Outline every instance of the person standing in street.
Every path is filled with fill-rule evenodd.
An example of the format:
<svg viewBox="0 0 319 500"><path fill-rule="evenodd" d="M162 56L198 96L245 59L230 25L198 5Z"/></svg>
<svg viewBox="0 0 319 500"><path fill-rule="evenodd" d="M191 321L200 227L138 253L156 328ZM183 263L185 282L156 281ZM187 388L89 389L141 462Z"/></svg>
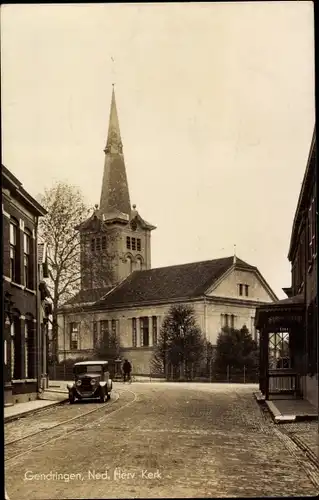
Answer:
<svg viewBox="0 0 319 500"><path fill-rule="evenodd" d="M131 372L132 368L130 362L126 359L125 358L123 365L123 377L124 383L127 381L131 381Z"/></svg>

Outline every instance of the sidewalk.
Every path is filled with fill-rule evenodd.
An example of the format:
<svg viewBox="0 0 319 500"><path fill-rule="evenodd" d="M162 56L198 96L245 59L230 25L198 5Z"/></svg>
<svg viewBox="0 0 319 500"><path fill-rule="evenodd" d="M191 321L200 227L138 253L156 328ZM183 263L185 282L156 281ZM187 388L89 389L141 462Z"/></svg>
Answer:
<svg viewBox="0 0 319 500"><path fill-rule="evenodd" d="M274 419L275 423L288 422L294 422L308 420L318 420L318 412L315 407L306 400L298 399L279 399L277 400L265 401L266 404Z"/></svg>
<svg viewBox="0 0 319 500"><path fill-rule="evenodd" d="M38 395L38 399L31 401L23 403L18 403L12 406L4 407L4 424L14 420L18 419L27 415L31 415L51 406L61 404L67 400L68 391L66 386L68 382L60 381L55 384L53 382L49 382L49 388L44 391ZM58 387L51 387L55 385Z"/></svg>
<svg viewBox="0 0 319 500"><path fill-rule="evenodd" d="M254 395L258 403L266 405L275 423L280 424L280 430L290 438L300 449L304 451L307 456L315 466L319 468L319 439L318 410L306 400L298 399L278 399L266 401L263 395L258 390Z"/></svg>
<svg viewBox="0 0 319 500"><path fill-rule="evenodd" d="M4 423L7 423L25 416L36 413L48 407L60 404L66 399L66 395L63 399L46 400L38 399L33 401L22 403L18 403L12 406L4 408Z"/></svg>

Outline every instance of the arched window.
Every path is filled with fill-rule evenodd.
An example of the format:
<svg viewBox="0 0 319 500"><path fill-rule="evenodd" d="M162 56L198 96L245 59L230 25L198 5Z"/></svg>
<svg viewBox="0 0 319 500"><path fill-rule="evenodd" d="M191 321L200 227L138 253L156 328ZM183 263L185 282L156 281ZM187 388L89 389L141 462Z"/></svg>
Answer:
<svg viewBox="0 0 319 500"><path fill-rule="evenodd" d="M132 273L133 271L133 262L131 256L127 256L127 261L126 259L127 265L127 267L128 273Z"/></svg>
<svg viewBox="0 0 319 500"><path fill-rule="evenodd" d="M6 367L7 363L7 340L4 340L4 364Z"/></svg>
<svg viewBox="0 0 319 500"><path fill-rule="evenodd" d="M12 321L10 329L11 335L11 377L14 381L22 378L22 371L21 369L22 365L21 360L22 362L21 355L21 322L20 315L19 311L15 310L14 309L12 317Z"/></svg>
<svg viewBox="0 0 319 500"><path fill-rule="evenodd" d="M142 258L138 257L136 261L137 265L136 263L136 268L137 270L141 270L143 269L143 265Z"/></svg>
<svg viewBox="0 0 319 500"><path fill-rule="evenodd" d="M33 320L33 316L31 314L27 314L25 319L24 332L25 346L24 353L25 375L26 378L35 378L35 372L36 356L35 358L36 350L36 343L35 328L35 324Z"/></svg>
<svg viewBox="0 0 319 500"><path fill-rule="evenodd" d="M13 321L10 326L11 340L11 379L14 379L15 365L15 324Z"/></svg>

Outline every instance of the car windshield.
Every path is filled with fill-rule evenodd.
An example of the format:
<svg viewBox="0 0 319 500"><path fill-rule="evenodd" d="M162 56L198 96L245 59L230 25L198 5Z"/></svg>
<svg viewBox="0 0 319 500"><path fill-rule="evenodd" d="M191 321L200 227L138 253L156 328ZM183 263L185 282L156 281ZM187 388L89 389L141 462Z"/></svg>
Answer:
<svg viewBox="0 0 319 500"><path fill-rule="evenodd" d="M102 365L97 364L95 365L83 365L75 366L74 369L75 374L80 375L78 374L82 374L89 373L87 374L94 373L101 373L102 371Z"/></svg>

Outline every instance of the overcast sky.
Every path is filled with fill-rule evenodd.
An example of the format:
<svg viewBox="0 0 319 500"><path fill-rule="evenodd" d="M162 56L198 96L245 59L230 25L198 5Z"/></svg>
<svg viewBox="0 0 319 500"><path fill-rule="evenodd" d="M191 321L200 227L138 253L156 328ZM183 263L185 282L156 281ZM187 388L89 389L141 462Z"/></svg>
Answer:
<svg viewBox="0 0 319 500"><path fill-rule="evenodd" d="M312 2L241 2L201 4L140 4L6 5L1 7L2 161L19 179L34 197L58 180L65 180L80 187L89 204L99 203L112 86L114 82L131 199L143 217L158 227L152 235L152 268L232 255L236 243L238 256L258 268L277 294L283 298L282 287L290 286L290 266L287 257L293 219L309 150L315 119L314 96L314 27Z"/></svg>

